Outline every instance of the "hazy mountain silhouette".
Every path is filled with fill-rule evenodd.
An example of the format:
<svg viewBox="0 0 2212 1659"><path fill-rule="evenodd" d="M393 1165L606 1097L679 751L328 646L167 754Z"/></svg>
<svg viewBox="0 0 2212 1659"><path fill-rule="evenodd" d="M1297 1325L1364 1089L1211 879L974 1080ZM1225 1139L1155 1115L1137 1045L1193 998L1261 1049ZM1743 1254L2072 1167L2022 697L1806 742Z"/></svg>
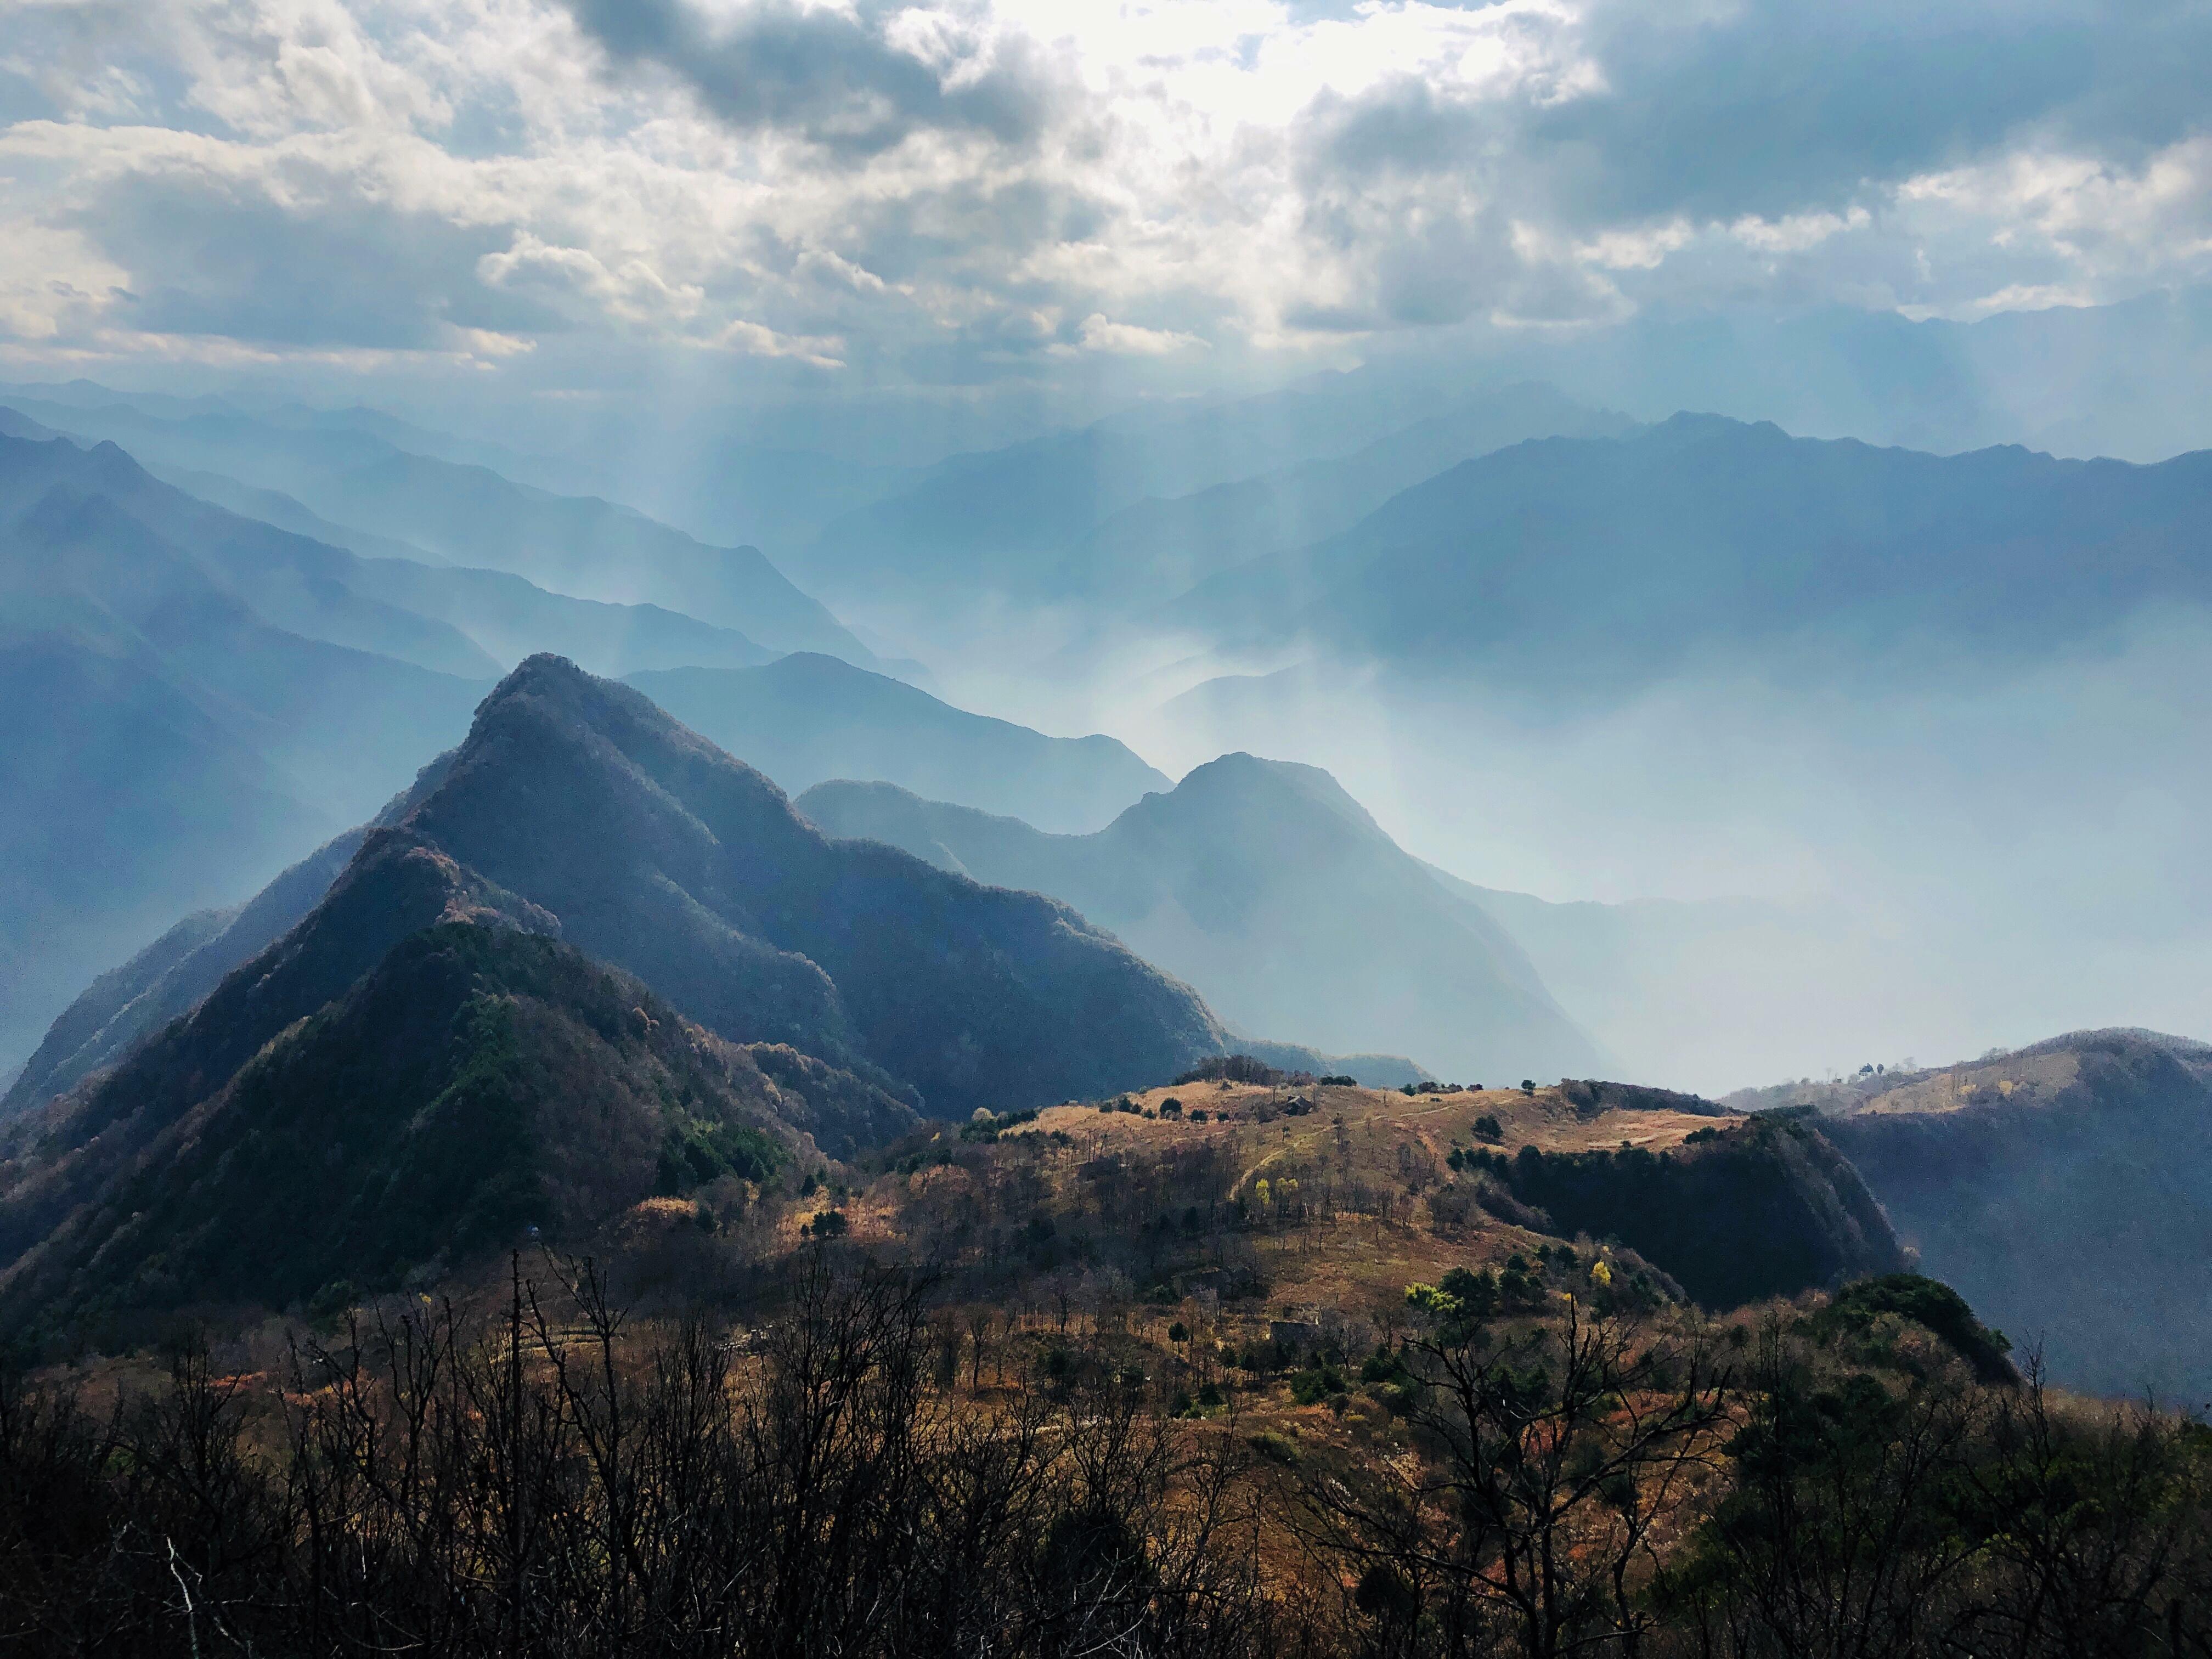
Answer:
<svg viewBox="0 0 2212 1659"><path fill-rule="evenodd" d="M282 613L335 632L469 653L467 641L420 618L347 594L257 580L254 534L296 541L168 491L114 447L0 437L0 684L10 709L25 711L0 759L0 849L10 874L0 892L0 1054L21 1055L76 988L186 911L249 890L349 822L367 816L431 753L457 740L486 684L272 626L241 590ZM169 540L126 508L155 501L198 550Z"/></svg>
<svg viewBox="0 0 2212 1659"><path fill-rule="evenodd" d="M2154 1388L2174 1403L2196 1406L2212 1398L2212 1319L2201 1284L2201 1264L2212 1255L2212 1046L2142 1030L2083 1031L1942 1069L1865 1075L1838 1085L1785 1085L1729 1097L1743 1108L1807 1104L1820 1111L1821 1131L1855 1162L1926 1272L1954 1285L2018 1344L2040 1344L2056 1381L2114 1396Z"/></svg>
<svg viewBox="0 0 2212 1659"><path fill-rule="evenodd" d="M236 485L221 492L240 505L236 511L157 478L111 443L85 450L60 439L8 450L0 476L0 511L58 483L106 499L194 559L204 574L234 591L264 620L308 637L374 651L428 668L488 680L537 650L556 650L596 672L616 673L673 665L748 666L772 660L775 654L738 633L653 605L609 604L552 592L507 573L448 565L414 549L412 557L368 556L246 513L254 506L327 532L337 530L288 498ZM370 546L404 545L368 537Z"/></svg>
<svg viewBox="0 0 2212 1659"><path fill-rule="evenodd" d="M957 709L910 685L816 653L794 653L764 667L732 671L695 667L635 674L629 681L701 735L763 770L793 795L828 779L883 780L927 795L1029 820L1051 830L1094 830L1168 780L1117 740L1102 736L1057 739L1012 723Z"/></svg>
<svg viewBox="0 0 2212 1659"><path fill-rule="evenodd" d="M451 564L411 544L332 523L279 492L258 489L205 472L186 472L171 480L188 494L296 534L320 545L294 553L316 572L358 594L452 626L502 670L541 650L564 655L593 672L618 676L640 670L684 665L749 666L773 660L776 654L734 629L716 626L658 605L613 604L552 592L511 573Z"/></svg>
<svg viewBox="0 0 2212 1659"><path fill-rule="evenodd" d="M417 455L359 427L282 425L227 410L159 419L118 402L88 408L19 397L16 407L60 431L113 440L163 468L219 474L242 484L289 495L328 521L407 544L456 565L516 574L550 591L608 603L654 605L743 635L771 650L821 650L871 666L878 661L825 608L790 583L756 548L715 548L630 509L594 497L562 495L514 483L489 468Z"/></svg>
<svg viewBox="0 0 2212 1659"><path fill-rule="evenodd" d="M1323 1049L1406 1052L1451 1080L1492 1083L1585 1073L1601 1065L1596 1046L1556 1003L1517 945L1480 907L1449 892L1320 769L1233 754L1194 769L1171 792L1150 795L1092 836L1050 836L1018 821L921 799L887 785L827 782L799 798L799 809L834 835L883 841L979 879L1063 898L1146 957L1198 987L1225 1019L1247 1030L1287 1033Z"/></svg>
<svg viewBox="0 0 2212 1659"><path fill-rule="evenodd" d="M52 631L27 634L0 624L0 704L21 713L0 752L0 1072L30 1048L50 1018L86 978L181 911L250 884L331 830L331 820L301 799L297 786L228 724L207 712L149 649Z"/></svg>
<svg viewBox="0 0 2212 1659"><path fill-rule="evenodd" d="M145 611L145 597L131 588L150 579L149 556L133 546L149 534L160 538L162 558L182 558L209 585L226 590L264 622L307 638L371 652L463 678L495 678L499 665L452 625L355 590L343 578L360 559L207 503L155 478L112 442L84 449L64 438L40 441L0 436L0 520L24 520L36 507L39 520L27 527L47 537L70 533L79 542L69 572L36 574L46 587L60 583L105 603ZM70 499L87 504L68 525L61 503ZM180 576L173 573L158 578L161 592L173 594ZM12 583L19 592L30 572Z"/></svg>
<svg viewBox="0 0 2212 1659"><path fill-rule="evenodd" d="M1445 890L1476 903L1524 951L1547 988L1611 1054L1628 1076L1671 1079L1700 1052L1711 1007L1741 992L1726 973L1755 975L1820 947L1820 922L1771 903L1752 899L1586 901L1550 901L1524 893L1478 886L1435 866L1425 866Z"/></svg>
<svg viewBox="0 0 2212 1659"><path fill-rule="evenodd" d="M191 1303L299 1304L321 1291L395 1288L409 1273L524 1240L527 1229L573 1237L655 1192L682 1193L728 1173L764 1179L811 1139L842 1154L911 1127L913 1111L880 1089L787 1050L731 1044L684 1021L643 985L550 938L483 920L482 914L409 933L334 997L315 1001L336 979L277 950L234 980L91 1091L58 1103L11 1144L0 1185L0 1301L17 1320L110 1316ZM314 1011L248 1049L276 1007ZM410 907L403 875L381 896ZM398 872L357 869L358 887Z"/></svg>
<svg viewBox="0 0 2212 1659"><path fill-rule="evenodd" d="M830 521L805 556L805 569L829 587L933 586L966 603L974 587L1042 600L1109 592L1164 598L1179 575L1185 583L1242 555L1310 540L1420 477L1482 450L1555 431L1618 431L1627 422L1577 405L1547 386L1522 386L1469 398L1464 387L1358 374L1318 375L1286 390L1203 407L1154 406L988 453L956 456L931 469L917 483ZM1283 536L1307 512L1324 515L1321 526Z"/></svg>
<svg viewBox="0 0 2212 1659"><path fill-rule="evenodd" d="M1948 457L1791 437L1773 426L1683 414L1626 439L1539 439L1466 463L1401 494L1342 535L1254 561L1201 584L1166 614L1234 640L1305 638L1352 656L1399 657L1434 647L1430 672L1495 661L1544 665L1553 690L1620 684L1664 673L1704 651L1788 645L1801 672L1881 662L1935 672L1949 659L1938 641L1976 653L2028 656L2160 600L2212 598L2212 565L2203 556L2212 514L2212 452L2151 465L2060 460L2012 447Z"/></svg>
<svg viewBox="0 0 2212 1659"><path fill-rule="evenodd" d="M1115 513L1087 534L1054 573L1054 588L1111 604L1158 599L1263 554L1306 544L1349 528L1393 495L1461 462L1539 435L1619 436L1636 429L1626 416L1586 408L1547 386L1513 386L1398 430L1348 455L1302 463L1171 499L1146 499Z"/></svg>

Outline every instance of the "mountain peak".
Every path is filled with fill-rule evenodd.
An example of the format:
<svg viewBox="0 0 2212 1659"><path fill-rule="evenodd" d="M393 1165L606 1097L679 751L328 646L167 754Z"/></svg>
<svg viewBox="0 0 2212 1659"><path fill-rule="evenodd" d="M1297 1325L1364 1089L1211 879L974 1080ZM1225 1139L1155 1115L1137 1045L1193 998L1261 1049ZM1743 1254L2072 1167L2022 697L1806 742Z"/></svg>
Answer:
<svg viewBox="0 0 2212 1659"><path fill-rule="evenodd" d="M1191 769L1176 786L1173 796L1188 803L1218 796L1249 802L1279 793L1292 795L1304 803L1322 806L1356 828L1380 836L1383 833L1365 808L1325 769L1305 763L1270 759L1243 751L1231 751Z"/></svg>
<svg viewBox="0 0 2212 1659"><path fill-rule="evenodd" d="M1121 1089L1174 1073L1221 1047L1222 1030L1199 998L1051 899L986 889L885 847L830 842L798 813L775 784L675 721L635 690L589 675L560 657L538 654L519 665L485 700L449 767L388 831L373 834L301 934L324 928L368 871L404 857L434 860L453 900L416 896L403 906L411 927L487 913L564 939L651 985L688 1018L735 1041L781 1042L907 1090L953 1114Z"/></svg>

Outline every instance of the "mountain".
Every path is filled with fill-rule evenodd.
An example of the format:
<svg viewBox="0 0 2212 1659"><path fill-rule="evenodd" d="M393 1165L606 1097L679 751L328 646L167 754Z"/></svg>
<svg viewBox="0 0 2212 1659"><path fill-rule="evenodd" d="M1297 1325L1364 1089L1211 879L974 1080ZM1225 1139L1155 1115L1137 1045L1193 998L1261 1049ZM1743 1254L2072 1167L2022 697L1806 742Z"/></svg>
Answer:
<svg viewBox="0 0 2212 1659"><path fill-rule="evenodd" d="M334 524L279 492L253 489L210 473L185 471L171 480L189 495L294 533L315 545L290 549L291 558L312 570L313 578L453 628L501 670L540 650L566 656L592 672L617 677L640 670L683 665L749 666L773 660L775 654L732 629L720 628L659 605L613 604L552 592L512 574L452 564L409 544Z"/></svg>
<svg viewBox="0 0 2212 1659"><path fill-rule="evenodd" d="M1092 836L1051 836L1016 820L923 799L887 785L828 782L799 797L799 810L834 835L884 842L984 881L1062 898L1145 956L1199 988L1228 1022L1248 1030L1285 1032L1325 1049L1401 1051L1461 1081L1584 1073L1598 1063L1598 1048L1559 1006L1513 939L1478 906L1446 891L1424 866L1401 850L1324 771L1237 753L1194 769L1173 791L1149 795Z"/></svg>
<svg viewBox="0 0 2212 1659"><path fill-rule="evenodd" d="M508 1237L535 1206L564 1226L631 1201L671 1134L679 1162L727 1146L733 1119L699 1065L726 1079L745 1067L716 1045L751 1044L750 1064L812 1103L779 1117L837 1157L902 1132L921 1101L950 1117L1145 1085L1224 1050L1223 1032L1200 1000L1049 899L985 888L888 848L827 841L763 776L709 746L631 690L542 656L527 661L483 701L467 739L361 837L343 870L302 919L114 1065L14 1121L0 1165L0 1304L92 1310L232 1295L296 1298L349 1263L385 1284L436 1251ZM226 927L201 924L173 940L155 988L228 933L270 927L317 874L311 863ZM116 987L86 1006L130 1005Z"/></svg>
<svg viewBox="0 0 2212 1659"><path fill-rule="evenodd" d="M1628 423L1577 405L1545 386L1516 386L1470 396L1463 386L1354 376L1318 376L1285 390L1206 406L1152 405L1066 433L941 462L915 484L830 521L805 556L804 570L832 593L934 589L971 605L978 592L1005 593L1034 603L1102 592L1158 599L1177 589L1151 585L1182 576L1183 586L1232 555L1312 540L1319 527L1296 533L1304 514L1346 523L1404 485L1484 449L1558 431L1615 431Z"/></svg>
<svg viewBox="0 0 2212 1659"><path fill-rule="evenodd" d="M1152 602L1264 554L1307 544L1349 528L1394 495L1466 459L1541 435L1589 437L1624 435L1636 428L1626 416L1587 408L1541 384L1510 387L1400 429L1348 455L1305 462L1169 499L1148 498L1114 513L1085 535L1054 574L1054 588L1110 603Z"/></svg>
<svg viewBox="0 0 2212 1659"><path fill-rule="evenodd" d="M56 533L63 499L99 503L105 526L96 532L88 518L70 532L82 538L108 534L118 544L95 551L90 542L79 549L70 573L21 573L10 586L34 579L46 588L64 581L72 590L128 605L143 604L143 596L125 593L122 586L143 578L143 556L125 548L133 533L118 526L124 519L159 537L168 557L182 557L205 583L226 590L263 621L307 638L394 658L440 673L490 679L499 672L494 660L451 625L352 590L341 577L357 561L351 556L206 503L155 478L112 442L82 448L62 437L46 441L0 436L0 518L21 520L42 502L49 533Z"/></svg>
<svg viewBox="0 0 2212 1659"><path fill-rule="evenodd" d="M0 1100L2 1121L70 1089L92 1071L116 1063L154 1033L190 1012L234 970L276 943L319 904L374 830L392 826L441 780L452 757L447 754L422 769L414 783L368 823L345 831L281 872L255 896L240 904L193 911L120 965L100 975L64 1009Z"/></svg>
<svg viewBox="0 0 2212 1659"><path fill-rule="evenodd" d="M468 737L368 832L338 881L275 950L362 930L385 949L399 935L380 914L358 923L360 871L414 853L454 889L514 895L493 904L638 975L687 1016L734 1039L786 1042L826 1060L882 1073L949 1114L1123 1087L1176 1072L1223 1047L1220 1030L1200 1000L1054 902L979 887L890 849L831 842L800 817L775 785L680 726L633 689L592 678L558 659L538 656L515 670L480 707ZM118 991L87 1002L82 1028L94 1030L128 1002ZM288 901L272 890L245 914L281 916ZM362 973L374 959L353 945L325 945ZM313 863L295 873L311 889Z"/></svg>
<svg viewBox="0 0 2212 1659"><path fill-rule="evenodd" d="M2061 460L2013 447L1948 457L1791 437L1775 427L1686 414L1624 439L1538 439L1462 464L1396 496L1341 535L1258 559L1201 583L1163 617L1240 641L1310 640L1345 656L1418 660L1434 673L1504 666L1574 689L1638 684L1707 653L1789 647L1796 673L1836 663L1936 672L1959 652L2028 659L2058 641L2082 637L2149 603L2212 598L2205 535L2212 521L2212 451L2151 465Z"/></svg>
<svg viewBox="0 0 2212 1659"><path fill-rule="evenodd" d="M186 912L251 890L347 823L368 815L432 753L456 741L487 684L273 625L256 605L322 632L470 658L468 641L404 613L315 586L260 580L255 532L285 538L168 492L111 445L87 452L65 441L0 437L0 695L20 718L0 756L0 856L10 875L0 887L0 1065L20 1059L76 988ZM130 509L154 507L185 541L173 541Z"/></svg>
<svg viewBox="0 0 2212 1659"><path fill-rule="evenodd" d="M244 1056L222 1037L262 1026L236 1020L269 986L242 976L131 1060L100 1089L68 1099L35 1121L36 1146L16 1139L0 1176L0 1297L21 1328L61 1315L91 1322L185 1304L289 1304L384 1288L544 1230L550 1238L575 1237L652 1194L684 1192L730 1173L765 1179L813 1139L845 1152L912 1126L912 1110L880 1090L787 1051L732 1045L683 1020L641 984L553 939L482 921L447 921L403 937L364 975Z"/></svg>
<svg viewBox="0 0 2212 1659"><path fill-rule="evenodd" d="M1761 1108L1802 1106L1816 1113L1820 1131L1856 1164L1926 1272L1954 1285L2019 1345L2040 1346L2054 1379L2068 1386L2118 1396L2149 1389L2186 1407L2212 1399L2212 1321L2197 1268L2212 1253L2212 1046L2152 1032L2116 1030L2079 1032L1949 1067L1908 1073L1869 1073L1844 1083L1784 1085L1729 1097L1729 1104Z"/></svg>
<svg viewBox="0 0 2212 1659"><path fill-rule="evenodd" d="M610 604L550 592L512 574L452 565L405 544L337 527L276 492L251 489L202 474L190 476L220 502L158 478L110 442L86 450L59 438L34 447L9 447L0 480L0 509L58 483L104 497L191 556L210 579L230 586L265 620L308 637L376 652L430 669L489 680L537 650L551 650L609 674L679 665L750 666L772 660L775 654L738 632L653 605ZM316 535L359 543L371 556ZM37 426L17 416L14 423L27 434Z"/></svg>
<svg viewBox="0 0 2212 1659"><path fill-rule="evenodd" d="M1057 739L1012 723L956 709L913 686L816 653L794 653L762 668L735 670L688 668L633 674L629 681L684 723L728 752L740 754L793 794L830 779L881 781L993 812L1018 816L1050 830L1076 831L1097 829L1149 791L1168 787L1169 781L1121 744L1104 736Z"/></svg>
<svg viewBox="0 0 2212 1659"><path fill-rule="evenodd" d="M596 497L562 495L514 483L489 468L418 455L359 427L286 426L228 411L157 418L118 402L88 408L19 397L16 408L59 431L122 443L150 465L185 474L216 473L242 486L289 495L328 522L370 532L383 552L396 540L458 565L520 575L546 590L610 604L653 605L742 635L772 651L818 650L870 666L878 661L826 609L794 586L757 549L714 547L634 511Z"/></svg>

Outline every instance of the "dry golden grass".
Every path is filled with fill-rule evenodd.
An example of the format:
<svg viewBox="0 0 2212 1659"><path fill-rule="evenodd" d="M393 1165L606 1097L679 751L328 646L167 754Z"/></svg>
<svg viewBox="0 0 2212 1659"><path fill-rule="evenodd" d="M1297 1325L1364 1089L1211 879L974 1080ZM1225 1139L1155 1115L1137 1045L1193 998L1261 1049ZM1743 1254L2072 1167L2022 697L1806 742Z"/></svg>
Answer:
<svg viewBox="0 0 2212 1659"><path fill-rule="evenodd" d="M1230 1194L1251 1196L1262 1179L1279 1206L1285 1179L1294 1182L1304 1214L1241 1235L1257 1252L1273 1311L1328 1309L1389 1324L1401 1320L1405 1285L1435 1281L1452 1267L1491 1267L1554 1241L1474 1207L1462 1226L1438 1226L1429 1196L1468 1183L1446 1164L1454 1147L1512 1152L1528 1145L1553 1153L1636 1146L1656 1152L1679 1146L1691 1132L1723 1127L1729 1120L1668 1109L1582 1112L1556 1088L1419 1094L1355 1087L1276 1087L1206 1082L1131 1093L1139 1112L1101 1111L1096 1103L1052 1107L1007 1135L1067 1136L1079 1160L1115 1151L1155 1151L1174 1144L1223 1144L1233 1149L1237 1175ZM1392 1196L1388 1214L1358 1214L1328 1200L1354 1182ZM1169 1098L1209 1115L1203 1124L1156 1115ZM1502 1132L1494 1144L1478 1139L1472 1124L1484 1115L1497 1119ZM1285 1109L1303 1097L1313 1109L1293 1115Z"/></svg>
<svg viewBox="0 0 2212 1659"><path fill-rule="evenodd" d="M2060 1051L2043 1054L2005 1057L1983 1064L1956 1066L1875 1096L1854 1110L1867 1115L1937 1114L2007 1100L2025 1103L2054 1096L2073 1085L2080 1079L2081 1058L2075 1052Z"/></svg>

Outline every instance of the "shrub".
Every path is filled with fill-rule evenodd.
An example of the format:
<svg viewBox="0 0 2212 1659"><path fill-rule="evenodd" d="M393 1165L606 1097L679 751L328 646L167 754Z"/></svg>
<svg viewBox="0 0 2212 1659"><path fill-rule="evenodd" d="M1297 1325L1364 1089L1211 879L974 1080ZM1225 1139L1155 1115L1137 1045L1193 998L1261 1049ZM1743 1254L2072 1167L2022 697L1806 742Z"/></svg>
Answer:
<svg viewBox="0 0 2212 1659"><path fill-rule="evenodd" d="M1346 1392L1346 1380L1343 1371L1334 1365L1325 1364L1293 1374L1290 1380L1291 1395L1297 1404L1303 1406L1311 1406Z"/></svg>
<svg viewBox="0 0 2212 1659"><path fill-rule="evenodd" d="M1174 1085L1180 1086L1206 1081L1236 1082L1272 1086L1284 1081L1284 1073L1250 1055L1241 1054L1211 1057L1171 1080Z"/></svg>

